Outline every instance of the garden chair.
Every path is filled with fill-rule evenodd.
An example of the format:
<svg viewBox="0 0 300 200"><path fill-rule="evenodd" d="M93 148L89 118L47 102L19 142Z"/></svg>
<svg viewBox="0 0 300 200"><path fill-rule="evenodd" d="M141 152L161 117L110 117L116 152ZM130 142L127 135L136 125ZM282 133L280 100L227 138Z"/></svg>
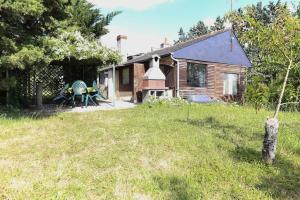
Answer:
<svg viewBox="0 0 300 200"><path fill-rule="evenodd" d="M65 84L64 86L59 93L59 95L54 98L53 101L56 101L63 100L61 104L62 104L66 101L70 100L70 98L66 95L66 91L69 87L69 84Z"/></svg>
<svg viewBox="0 0 300 200"><path fill-rule="evenodd" d="M73 94L72 99L73 103L73 107L75 107L75 98L77 97L81 97L81 104L83 104L87 95L87 87L86 83L80 80L75 81L72 85ZM87 103L85 106L87 107Z"/></svg>
<svg viewBox="0 0 300 200"><path fill-rule="evenodd" d="M94 105L98 105L94 100L94 98L102 100L103 98L103 100L105 99L101 92L99 90L97 86L96 81L93 81L93 87L92 85L93 90L93 94L87 94L86 100L86 104L87 106L89 99Z"/></svg>

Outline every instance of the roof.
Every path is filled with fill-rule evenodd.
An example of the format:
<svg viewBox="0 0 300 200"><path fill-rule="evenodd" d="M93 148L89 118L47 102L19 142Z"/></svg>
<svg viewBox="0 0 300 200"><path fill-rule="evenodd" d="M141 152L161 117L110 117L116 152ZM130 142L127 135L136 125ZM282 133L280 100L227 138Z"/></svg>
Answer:
<svg viewBox="0 0 300 200"><path fill-rule="evenodd" d="M251 67L251 63L248 58L240 44L234 35L233 45L234 47L232 51L230 50L231 42L231 29L225 29L223 30L214 32L183 42L174 45L170 47L165 48L150 52L134 58L119 65L120 66L124 66L129 65L135 63L143 62L147 61L151 59L153 55L158 55L162 57L172 54L175 58L182 59L187 59L203 61L221 63L240 65L244 66ZM231 52L230 54L225 52Z"/></svg>
<svg viewBox="0 0 300 200"><path fill-rule="evenodd" d="M180 59L194 60L210 62L217 63L222 63L226 64L242 66L251 67L251 63L235 35L229 30L222 33L213 36L208 39L193 43L191 45L176 51L173 53L173 57Z"/></svg>

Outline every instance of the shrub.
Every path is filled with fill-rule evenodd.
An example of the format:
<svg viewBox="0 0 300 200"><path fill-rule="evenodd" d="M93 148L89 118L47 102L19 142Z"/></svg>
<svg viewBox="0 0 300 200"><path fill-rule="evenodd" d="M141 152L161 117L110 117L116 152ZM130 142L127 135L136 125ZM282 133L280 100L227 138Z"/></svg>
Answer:
<svg viewBox="0 0 300 200"><path fill-rule="evenodd" d="M148 101L143 104L143 106L150 107L150 108L153 107L166 105L173 106L177 106L184 105L188 103L187 101L181 98L160 98L152 96L148 99Z"/></svg>
<svg viewBox="0 0 300 200"><path fill-rule="evenodd" d="M270 92L269 87L262 81L264 80L263 77L259 76L254 76L248 86L245 94L245 99L248 104L253 105L257 113L260 109L264 108L267 108L269 104Z"/></svg>

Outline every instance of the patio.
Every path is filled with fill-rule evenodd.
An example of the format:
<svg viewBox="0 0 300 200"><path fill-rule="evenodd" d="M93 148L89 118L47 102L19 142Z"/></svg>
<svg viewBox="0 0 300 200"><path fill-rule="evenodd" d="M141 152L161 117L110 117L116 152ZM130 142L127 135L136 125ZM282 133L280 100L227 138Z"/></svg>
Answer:
<svg viewBox="0 0 300 200"><path fill-rule="evenodd" d="M125 109L133 108L137 105L135 104L130 102L122 101L117 101L116 101L114 106L114 104L110 102L106 103L107 102L102 102L97 106L91 106L80 108L82 107L77 107L70 109L67 110L67 112L80 113L91 112L103 110L108 110Z"/></svg>
<svg viewBox="0 0 300 200"><path fill-rule="evenodd" d="M62 113L89 113L99 111L120 110L127 109L131 109L138 105L130 102L122 101L116 101L115 104L111 102L100 102L99 105L95 106L81 107L76 107L72 108L71 106L62 106L55 104L44 104L42 108L38 110L35 106L30 108L24 109L21 116L29 116L35 118L42 118L50 116L54 116L59 114ZM9 115L3 115L9 117L11 116ZM11 115L13 114L12 112Z"/></svg>

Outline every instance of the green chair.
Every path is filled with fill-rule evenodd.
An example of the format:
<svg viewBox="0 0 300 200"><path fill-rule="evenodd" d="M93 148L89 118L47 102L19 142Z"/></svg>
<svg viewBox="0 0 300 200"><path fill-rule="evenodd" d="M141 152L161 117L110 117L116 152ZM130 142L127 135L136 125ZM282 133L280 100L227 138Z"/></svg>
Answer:
<svg viewBox="0 0 300 200"><path fill-rule="evenodd" d="M73 103L73 107L75 107L75 98L77 97L81 97L81 103L83 104L87 95L87 87L86 83L80 80L78 80L74 82L71 87L73 91L73 95L72 97ZM85 106L87 107L87 103Z"/></svg>
<svg viewBox="0 0 300 200"><path fill-rule="evenodd" d="M66 90L68 90L69 86L69 84L65 84L64 86L59 93L58 96L57 96L52 100L55 101L63 100L61 104L65 103L67 101L71 99L66 95Z"/></svg>
<svg viewBox="0 0 300 200"><path fill-rule="evenodd" d="M97 86L96 81L93 81L93 87L92 85L93 90L92 94L87 94L86 99L86 104L87 106L89 99L94 105L98 105L94 100L94 98L102 100L102 99L104 100L105 98L99 90Z"/></svg>

